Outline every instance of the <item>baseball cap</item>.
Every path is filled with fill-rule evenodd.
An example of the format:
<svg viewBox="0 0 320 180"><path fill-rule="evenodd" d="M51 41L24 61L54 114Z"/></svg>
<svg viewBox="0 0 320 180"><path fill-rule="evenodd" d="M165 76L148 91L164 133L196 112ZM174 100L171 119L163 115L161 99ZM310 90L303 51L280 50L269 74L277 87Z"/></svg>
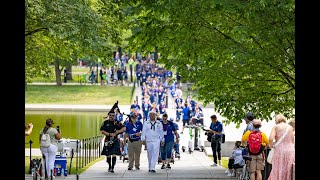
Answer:
<svg viewBox="0 0 320 180"><path fill-rule="evenodd" d="M245 118L251 121L254 119L254 116L252 112L247 112L245 116Z"/></svg>

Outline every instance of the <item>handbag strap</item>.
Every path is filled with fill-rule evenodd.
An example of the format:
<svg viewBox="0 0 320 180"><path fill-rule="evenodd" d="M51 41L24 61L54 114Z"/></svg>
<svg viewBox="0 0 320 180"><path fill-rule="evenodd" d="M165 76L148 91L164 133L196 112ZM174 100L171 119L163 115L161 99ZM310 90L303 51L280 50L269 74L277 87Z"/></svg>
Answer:
<svg viewBox="0 0 320 180"><path fill-rule="evenodd" d="M284 138L288 131L289 127L289 125L287 125L285 133L284 133L281 137L274 145L274 147L278 145Z"/></svg>

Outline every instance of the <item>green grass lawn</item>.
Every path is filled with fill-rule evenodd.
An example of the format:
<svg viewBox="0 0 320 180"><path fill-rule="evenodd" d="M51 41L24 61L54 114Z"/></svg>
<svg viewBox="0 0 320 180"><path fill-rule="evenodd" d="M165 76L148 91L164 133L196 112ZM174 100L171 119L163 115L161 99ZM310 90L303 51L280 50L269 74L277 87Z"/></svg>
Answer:
<svg viewBox="0 0 320 180"><path fill-rule="evenodd" d="M125 105L129 105L132 103L130 99L132 87L120 86L87 86L71 85L65 86L43 85L28 85L25 91L25 103L28 104L79 104L79 105L83 104L108 105L112 105L118 100L120 104Z"/></svg>
<svg viewBox="0 0 320 180"><path fill-rule="evenodd" d="M228 168L228 161L229 157L221 157L222 165L223 166L221 167ZM209 156L212 160L213 162L213 157L211 156Z"/></svg>
<svg viewBox="0 0 320 180"><path fill-rule="evenodd" d="M67 165L68 173L71 174L76 174L76 158L73 158L72 161L71 168L71 172L69 168L70 166L71 158L69 157L67 157ZM79 174L86 170L86 169L95 163L99 161L104 159L104 156L101 156L101 157L95 160L88 164L84 167L80 169L78 169L78 172ZM30 162L30 156L25 156L25 174L29 174ZM32 159L34 158L38 158L38 159L41 157L33 156Z"/></svg>

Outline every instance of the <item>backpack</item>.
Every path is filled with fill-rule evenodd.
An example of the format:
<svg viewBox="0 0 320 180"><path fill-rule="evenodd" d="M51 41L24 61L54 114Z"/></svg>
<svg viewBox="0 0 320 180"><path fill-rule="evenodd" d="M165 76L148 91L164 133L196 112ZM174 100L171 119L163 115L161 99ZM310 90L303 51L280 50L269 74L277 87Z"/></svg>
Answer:
<svg viewBox="0 0 320 180"><path fill-rule="evenodd" d="M41 136L40 143L40 147L49 147L51 143L50 135L46 133L43 133L43 131Z"/></svg>
<svg viewBox="0 0 320 180"><path fill-rule="evenodd" d="M264 147L262 145L262 135L260 131L252 131L251 129L250 134L248 140L248 150L250 155L257 155L261 154L264 149Z"/></svg>

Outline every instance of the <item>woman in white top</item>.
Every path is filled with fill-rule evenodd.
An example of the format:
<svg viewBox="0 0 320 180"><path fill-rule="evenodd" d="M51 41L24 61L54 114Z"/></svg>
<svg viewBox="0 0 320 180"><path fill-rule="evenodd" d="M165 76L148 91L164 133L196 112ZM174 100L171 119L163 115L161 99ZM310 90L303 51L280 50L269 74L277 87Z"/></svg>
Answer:
<svg viewBox="0 0 320 180"><path fill-rule="evenodd" d="M45 157L45 167L47 174L48 177L51 177L51 173L53 172L54 164L56 156L57 151L58 149L57 145L57 141L61 139L61 135L57 130L57 129L52 127L54 123L52 119L50 118L49 117L46 121L46 125L45 126L40 132L40 142L41 140L42 133L49 134L50 138L50 144L48 147L44 147L40 145L40 149L42 153Z"/></svg>

